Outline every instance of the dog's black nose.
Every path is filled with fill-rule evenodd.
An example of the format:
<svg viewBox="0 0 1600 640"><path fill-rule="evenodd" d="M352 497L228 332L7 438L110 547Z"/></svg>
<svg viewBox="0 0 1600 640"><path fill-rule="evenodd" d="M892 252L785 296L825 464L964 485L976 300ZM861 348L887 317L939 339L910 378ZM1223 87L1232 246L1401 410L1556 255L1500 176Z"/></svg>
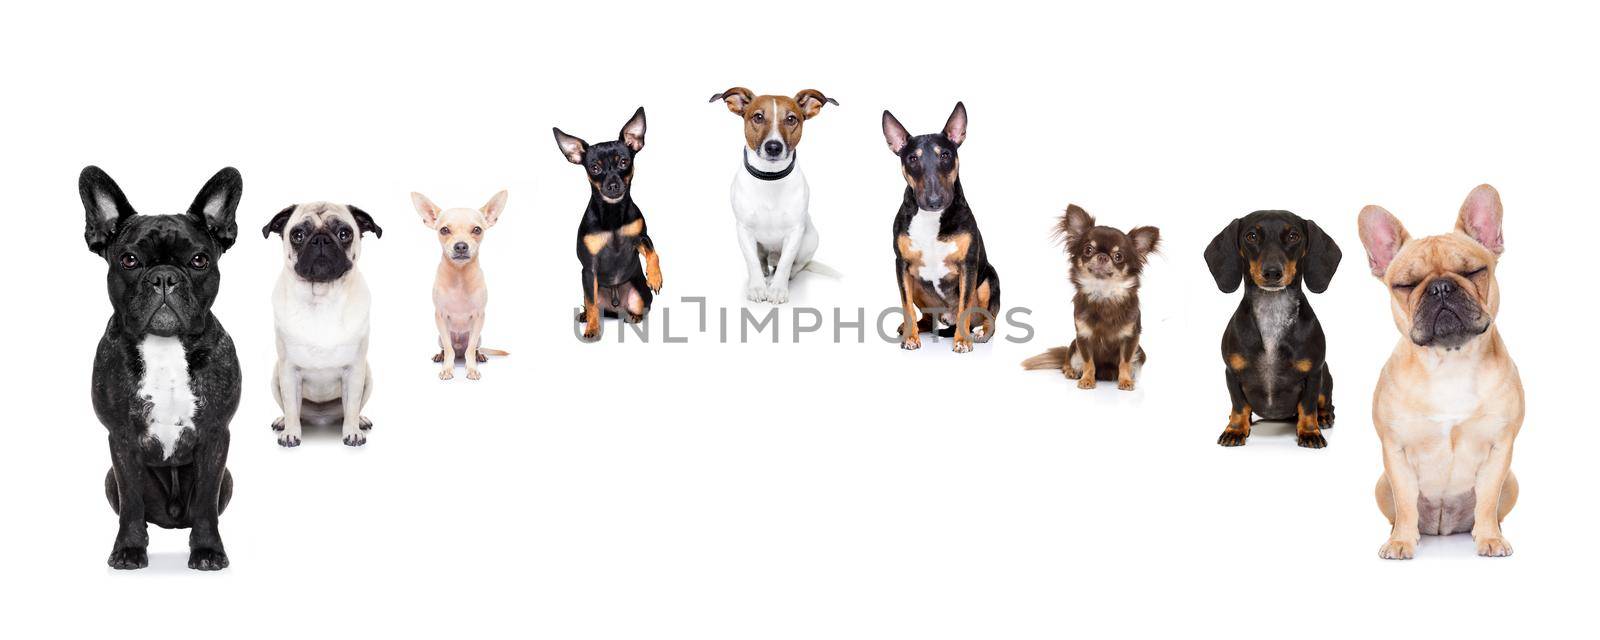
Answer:
<svg viewBox="0 0 1600 640"><path fill-rule="evenodd" d="M1262 269L1262 274L1265 280L1275 283L1281 281L1283 275L1283 271L1282 267L1276 266L1264 266Z"/></svg>
<svg viewBox="0 0 1600 640"><path fill-rule="evenodd" d="M1428 295L1437 297L1447 295L1454 292L1456 288L1453 282L1446 278L1439 278L1428 285L1426 292Z"/></svg>
<svg viewBox="0 0 1600 640"><path fill-rule="evenodd" d="M178 279L176 275L163 269L159 269L151 272L146 278L147 285L156 290L162 293L170 293L177 287Z"/></svg>
<svg viewBox="0 0 1600 640"><path fill-rule="evenodd" d="M764 143L763 148L765 152L768 156L778 156L783 150L783 144L776 140L769 140Z"/></svg>
<svg viewBox="0 0 1600 640"><path fill-rule="evenodd" d="M318 246L327 244L331 242L331 237L325 234L317 234L310 237L309 244L314 246Z"/></svg>
<svg viewBox="0 0 1600 640"><path fill-rule="evenodd" d="M455 252L459 253L464 254L468 251L468 247L467 243L463 242L456 242L453 247Z"/></svg>

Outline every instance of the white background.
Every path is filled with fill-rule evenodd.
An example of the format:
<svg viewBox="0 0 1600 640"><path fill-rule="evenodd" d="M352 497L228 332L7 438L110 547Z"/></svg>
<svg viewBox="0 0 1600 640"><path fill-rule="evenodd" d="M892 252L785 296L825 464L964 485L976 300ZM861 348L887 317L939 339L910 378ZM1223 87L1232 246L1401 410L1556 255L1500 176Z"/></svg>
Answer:
<svg viewBox="0 0 1600 640"><path fill-rule="evenodd" d="M1206 631L1234 636L1482 636L1584 626L1596 563L1592 380L1587 254L1596 230L1595 16L1532 6L1453 3L1432 8L1344 2L1329 10L1208 3L1090 7L1051 3L808 3L484 5L457 2L353 7L279 2L257 9L36 3L4 10L0 179L13 247L4 328L14 348L1 376L7 405L0 614L9 635L335 635L348 631L563 638L1031 638ZM221 525L233 567L216 575L185 570L187 533L152 530L150 569L123 574L105 567L116 524L100 487L110 457L87 395L93 349L109 313L102 261L84 250L75 176L86 163L105 167L143 213L177 213L218 167L239 166L245 179L238 246L218 262L226 277L215 311L237 342L246 381L229 460L238 488ZM1507 206L1500 328L1523 373L1529 409L1514 463L1523 496L1504 526L1516 556L1478 559L1467 536L1426 540L1411 563L1376 558L1388 530L1371 497L1381 467L1368 398L1396 337L1384 290L1366 271L1354 218L1364 204L1382 203L1419 235L1447 231L1467 190L1484 181L1499 187ZM889 107L915 134L936 131L958 98L972 117L961 176L1002 282L1004 305L1031 307L1032 343L994 342L957 357L944 341L911 353L872 338L832 345L830 331L781 340L738 345L695 331L693 295L738 312L744 278L726 196L742 139L737 119L706 97L737 84L764 93L816 88L841 101L807 124L800 152L825 261L845 279L799 278L795 305L877 311L897 304L889 230L904 184L879 132L880 111ZM1244 449L1215 446L1228 409L1217 342L1238 297L1216 291L1199 253L1229 219L1262 208L1287 208L1322 223L1346 253L1329 293L1312 299L1327 331L1339 421L1324 451L1296 449L1290 427L1261 426ZM294 451L272 438L270 287L281 269L278 240L256 232L281 206L319 198L353 203L375 214L386 235L367 239L362 267L373 289L371 444L352 450L321 430ZM640 104L650 125L633 190L661 252L666 288L656 309L689 344L619 343L579 344L569 322L580 297L573 244L587 186L552 143L551 125L596 142L611 137ZM1018 361L1070 338L1068 281L1048 229L1069 201L1114 226L1159 225L1164 249L1146 270L1144 343L1151 356L1138 392L1080 391L1055 373L1020 371ZM493 291L484 344L514 353L485 365L483 381L436 379L430 293L438 245L406 197L417 189L444 206L478 206L503 187L511 199L482 259Z"/></svg>

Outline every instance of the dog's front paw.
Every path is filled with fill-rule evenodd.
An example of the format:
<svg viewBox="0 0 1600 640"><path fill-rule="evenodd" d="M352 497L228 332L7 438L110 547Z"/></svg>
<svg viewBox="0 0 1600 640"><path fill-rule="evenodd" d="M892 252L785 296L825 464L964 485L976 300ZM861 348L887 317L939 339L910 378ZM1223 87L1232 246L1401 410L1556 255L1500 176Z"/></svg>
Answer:
<svg viewBox="0 0 1600 640"><path fill-rule="evenodd" d="M964 338L957 338L953 341L952 350L955 353L970 353L973 349L973 343L971 339L963 337Z"/></svg>
<svg viewBox="0 0 1600 640"><path fill-rule="evenodd" d="M454 376L453 367L441 369L438 375L439 379L444 380L451 380Z"/></svg>
<svg viewBox="0 0 1600 640"><path fill-rule="evenodd" d="M1317 412L1317 418L1319 429L1330 429L1334 427L1335 421L1335 414L1332 405L1326 405L1319 408Z"/></svg>
<svg viewBox="0 0 1600 640"><path fill-rule="evenodd" d="M1319 432L1301 432L1297 434L1297 445L1301 447L1315 449L1320 449L1327 446L1327 442L1324 436Z"/></svg>
<svg viewBox="0 0 1600 640"><path fill-rule="evenodd" d="M367 435L359 429L359 427L352 429L347 426L342 435L342 440L343 444L353 447L364 446L367 442Z"/></svg>
<svg viewBox="0 0 1600 640"><path fill-rule="evenodd" d="M442 363L444 359L444 353L441 349L441 351L433 355L431 359L433 363Z"/></svg>
<svg viewBox="0 0 1600 640"><path fill-rule="evenodd" d="M659 271L649 271L646 276L646 282L651 291L658 294L661 290L663 285L663 277Z"/></svg>
<svg viewBox="0 0 1600 640"><path fill-rule="evenodd" d="M1379 557L1384 559L1397 560L1405 560L1414 558L1416 543L1412 541L1395 539L1390 539L1379 549Z"/></svg>
<svg viewBox="0 0 1600 640"><path fill-rule="evenodd" d="M789 289L787 283L773 282L767 289L765 296L766 300L774 304L783 304L789 302Z"/></svg>
<svg viewBox="0 0 1600 640"><path fill-rule="evenodd" d="M229 567L229 561L227 555L222 549L197 548L192 550L188 562L188 567L193 570L206 571L215 571Z"/></svg>
<svg viewBox="0 0 1600 640"><path fill-rule="evenodd" d="M285 447L298 447L301 443L301 432L298 430L291 431L285 430L280 432L277 441L280 446Z"/></svg>
<svg viewBox="0 0 1600 640"><path fill-rule="evenodd" d="M110 555L107 562L112 569L121 570L128 570L141 569L148 566L148 558L146 549L142 548L127 547L114 550Z"/></svg>
<svg viewBox="0 0 1600 640"><path fill-rule="evenodd" d="M1095 377L1091 375L1082 375L1077 382L1077 388L1087 390L1095 389L1097 385L1097 381Z"/></svg>
<svg viewBox="0 0 1600 640"><path fill-rule="evenodd" d="M470 380L477 380L481 379L481 375L478 369L473 368L468 370L466 377Z"/></svg>
<svg viewBox="0 0 1600 640"><path fill-rule="evenodd" d="M919 349L921 345L921 341L919 335L909 335L902 338L901 347L905 350L915 350Z"/></svg>
<svg viewBox="0 0 1600 640"><path fill-rule="evenodd" d="M1217 441L1218 444L1225 447L1233 447L1245 445L1249 433L1238 429L1229 428L1224 430Z"/></svg>
<svg viewBox="0 0 1600 640"><path fill-rule="evenodd" d="M1119 379L1118 384L1118 389L1124 391L1131 391L1135 390L1135 383L1133 379L1129 378L1127 379Z"/></svg>
<svg viewBox="0 0 1600 640"><path fill-rule="evenodd" d="M1513 550L1508 541L1501 536L1495 535L1493 536L1474 536L1478 555L1488 557L1504 557L1512 555Z"/></svg>
<svg viewBox="0 0 1600 640"><path fill-rule="evenodd" d="M978 343L987 343L992 336L989 331L986 325L981 324L970 329L970 334L973 340Z"/></svg>
<svg viewBox="0 0 1600 640"><path fill-rule="evenodd" d="M754 302L761 302L766 300L768 289L767 285L763 279L756 278L752 278L747 282L746 295L747 299Z"/></svg>
<svg viewBox="0 0 1600 640"><path fill-rule="evenodd" d="M284 428L284 418L280 416L271 423L271 429L274 431L281 432Z"/></svg>

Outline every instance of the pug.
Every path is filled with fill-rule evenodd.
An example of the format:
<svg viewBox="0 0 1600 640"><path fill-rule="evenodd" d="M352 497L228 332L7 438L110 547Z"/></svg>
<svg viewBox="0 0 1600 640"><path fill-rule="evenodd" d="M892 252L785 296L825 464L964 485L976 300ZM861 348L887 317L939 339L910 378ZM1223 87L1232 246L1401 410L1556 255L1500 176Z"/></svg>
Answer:
<svg viewBox="0 0 1600 640"><path fill-rule="evenodd" d="M1512 548L1501 532L1501 523L1517 501L1518 483L1510 468L1513 444L1524 418L1524 394L1519 375L1494 322L1499 308L1498 261L1504 249L1501 199L1494 187L1482 184L1466 196L1452 233L1413 239L1394 216L1378 205L1363 208L1357 223L1373 275L1380 279L1388 291L1393 318L1401 336L1379 378L1373 401L1373 421L1382 445L1384 472L1374 489L1378 506L1393 528L1378 554L1385 559L1411 559L1421 536L1471 532L1479 556L1511 556Z"/></svg>
<svg viewBox="0 0 1600 640"><path fill-rule="evenodd" d="M382 230L369 214L354 206L323 202L292 205L280 211L262 228L264 239L279 233L283 244L284 266L272 296L278 358L270 385L283 415L272 424L281 447L299 446L304 423L341 425L342 442L349 446L364 446L373 423L360 413L373 391L371 373L366 360L370 322L370 292L357 267L365 233L381 238Z"/></svg>

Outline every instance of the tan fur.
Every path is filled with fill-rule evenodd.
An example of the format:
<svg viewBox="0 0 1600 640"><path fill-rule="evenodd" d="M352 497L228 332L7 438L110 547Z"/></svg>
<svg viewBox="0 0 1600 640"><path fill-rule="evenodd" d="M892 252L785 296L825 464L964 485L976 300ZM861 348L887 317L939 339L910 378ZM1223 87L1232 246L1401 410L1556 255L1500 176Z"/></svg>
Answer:
<svg viewBox="0 0 1600 640"><path fill-rule="evenodd" d="M1524 418L1524 395L1519 374L1493 321L1486 330L1454 351L1416 345L1408 338L1421 291L1396 290L1395 285L1416 283L1442 275L1467 288L1492 318L1498 311L1498 287L1493 273L1499 256L1466 232L1468 206L1464 204L1455 232L1412 240L1396 219L1381 207L1369 206L1361 212L1361 235L1374 269L1391 291L1391 313L1402 337L1381 373L1374 395L1373 422L1382 443L1385 470L1376 487L1377 505L1393 526L1389 539L1380 549L1380 557L1395 559L1411 558L1422 533L1452 533L1453 526L1466 526L1465 517L1441 525L1438 507L1467 496L1474 498L1469 528L1481 556L1505 556L1512 552L1501 531L1501 523L1515 502L1519 485L1509 468L1513 443ZM1498 194L1485 184L1469 195L1468 203L1492 200L1496 235L1500 215ZM1487 266L1485 273L1470 279L1455 275L1459 270ZM1398 243L1398 250L1384 269L1383 259ZM1385 228L1398 231L1398 242L1390 242ZM1423 523L1423 513L1435 520Z"/></svg>
<svg viewBox="0 0 1600 640"><path fill-rule="evenodd" d="M748 148L755 150L776 130L779 136L790 149L796 148L801 138L805 121L819 114L825 104L838 104L823 95L820 91L809 89L802 90L793 97L774 95L755 96L750 90L742 87L734 87L714 96L712 100L723 99L731 113L741 116L744 121L744 131Z"/></svg>

